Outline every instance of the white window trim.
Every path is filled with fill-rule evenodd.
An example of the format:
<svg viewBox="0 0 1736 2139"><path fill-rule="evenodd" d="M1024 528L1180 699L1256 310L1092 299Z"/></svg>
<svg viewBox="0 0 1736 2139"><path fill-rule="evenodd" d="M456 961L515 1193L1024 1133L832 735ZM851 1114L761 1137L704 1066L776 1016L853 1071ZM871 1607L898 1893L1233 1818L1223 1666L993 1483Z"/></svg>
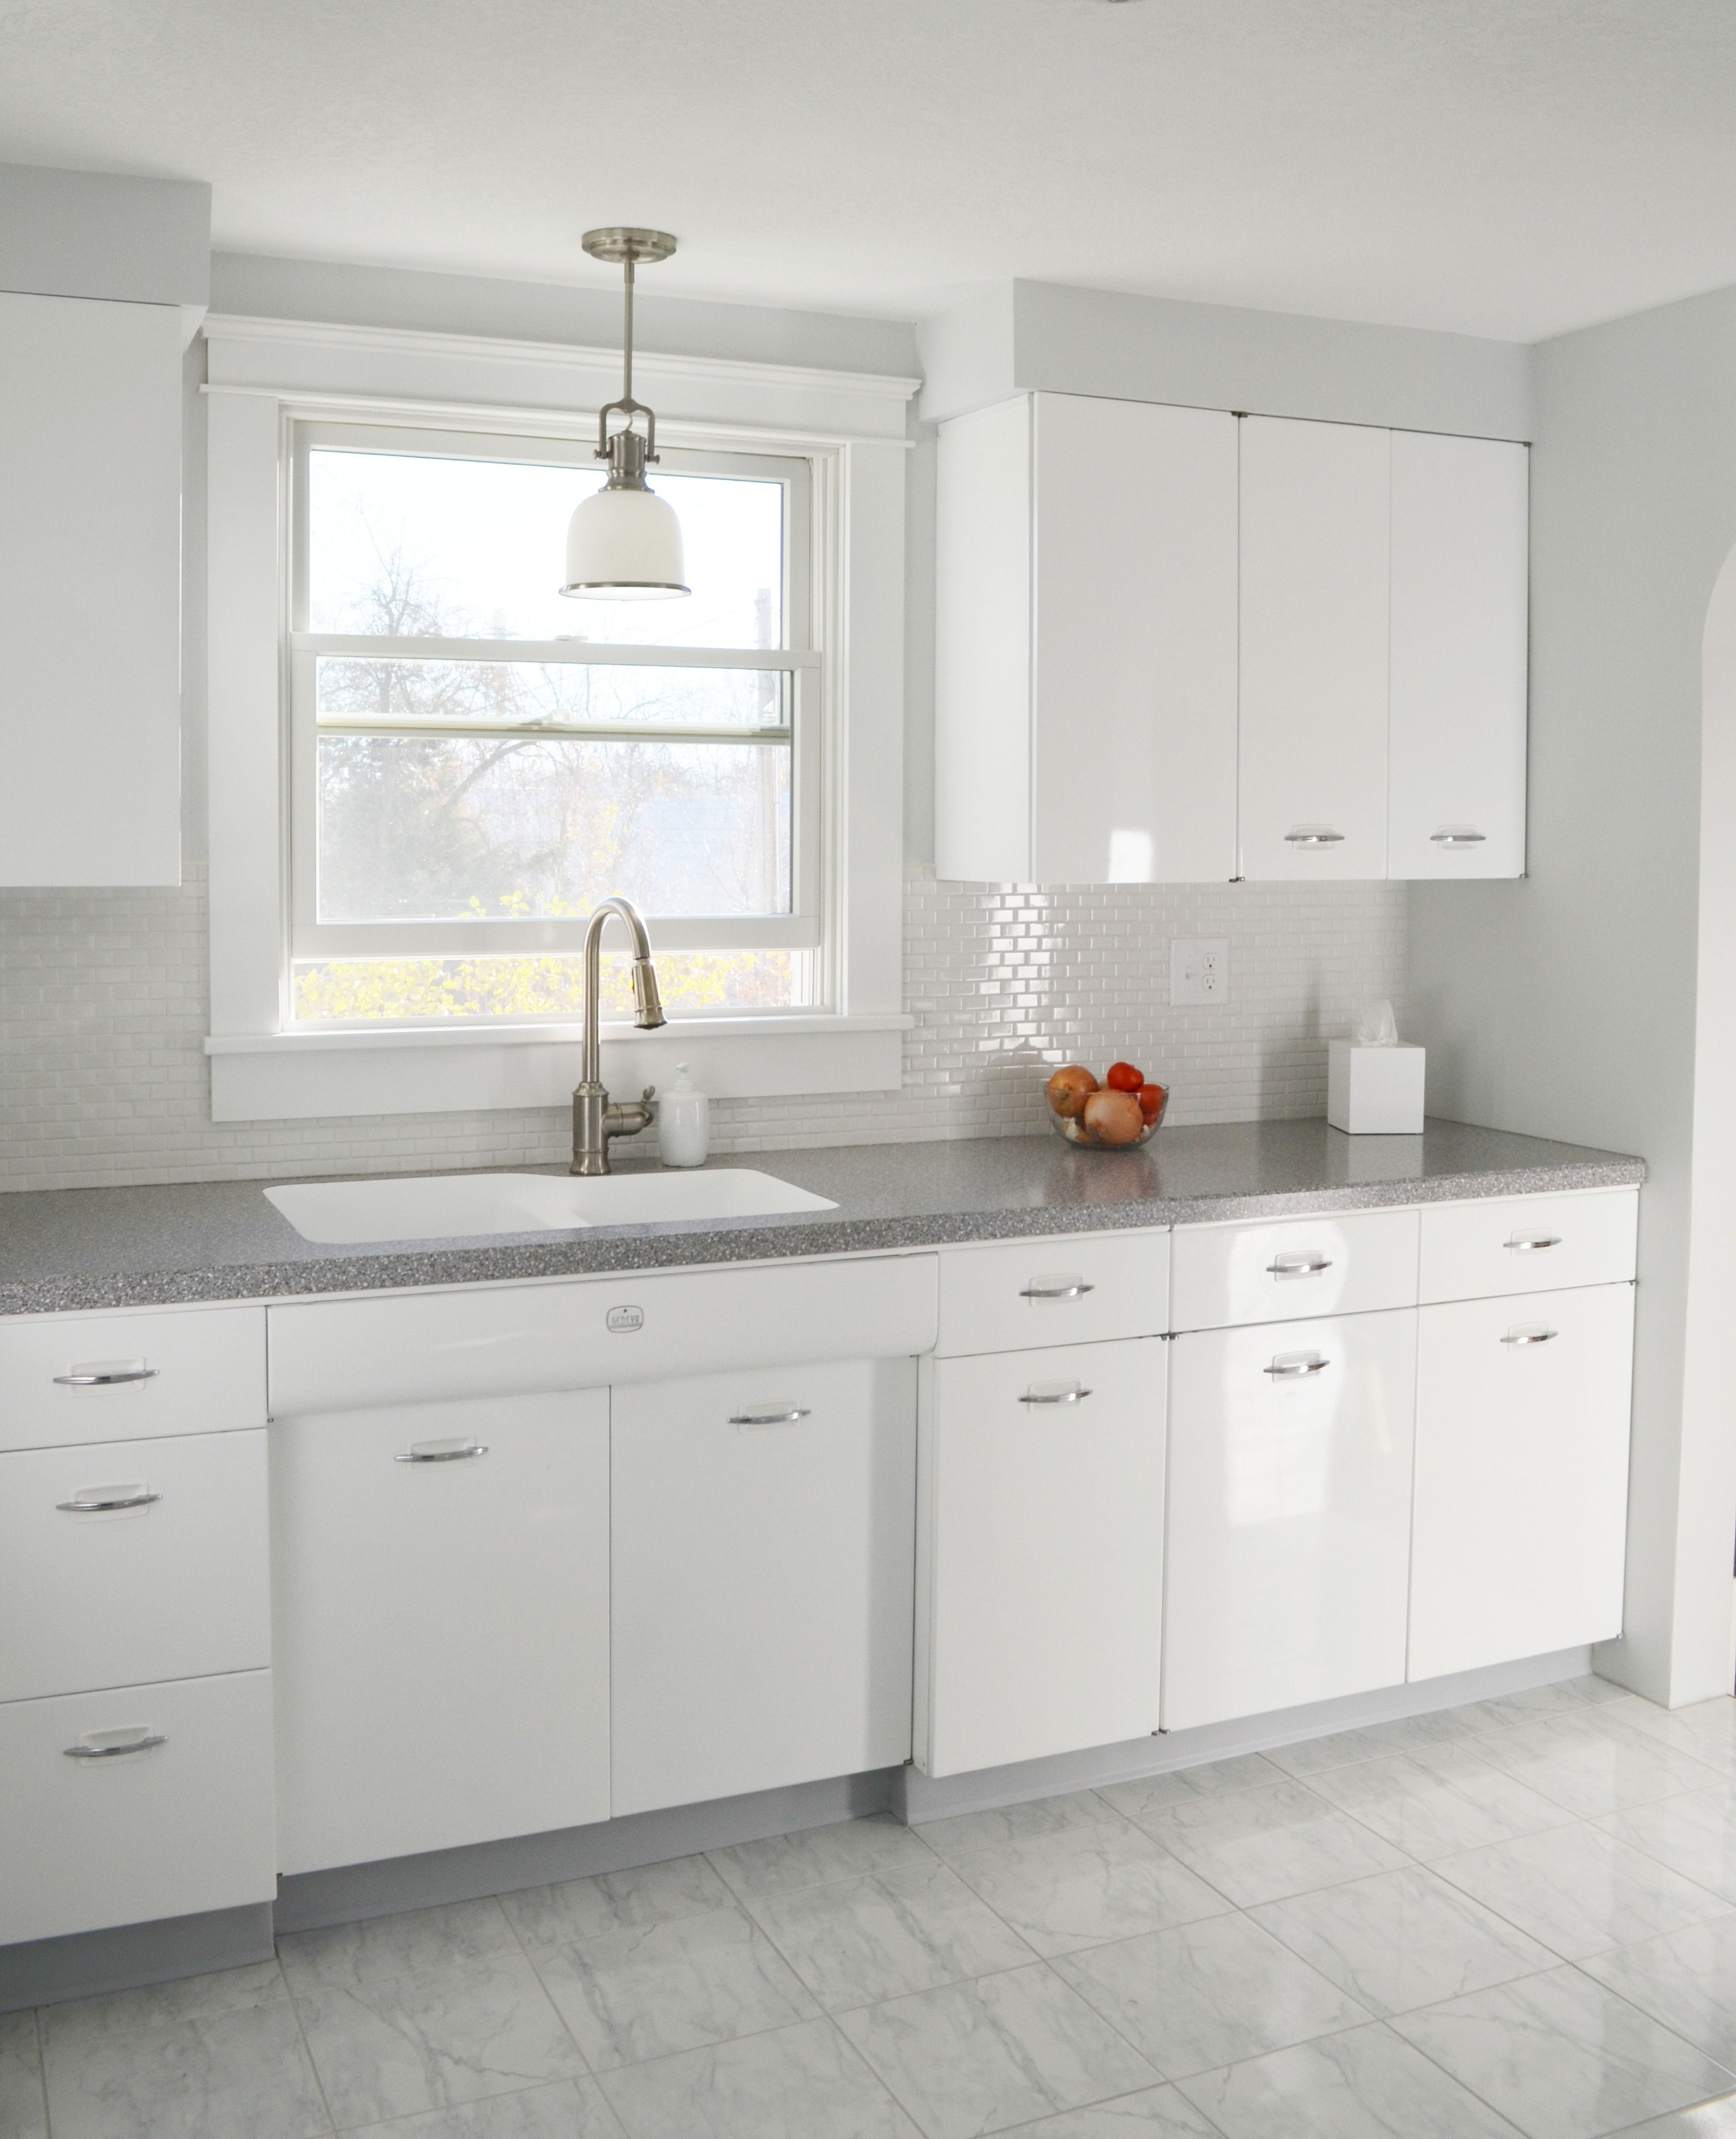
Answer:
<svg viewBox="0 0 1736 2139"><path fill-rule="evenodd" d="M213 1114L217 1120L281 1119L547 1106L565 1101L575 1079L576 1025L392 1028L375 1032L285 1030L281 988L288 919L286 562L289 536L283 450L289 423L310 417L575 437L594 430L596 409L619 389L615 351L218 316L208 320L208 751ZM668 1081L677 1055L717 1097L894 1089L901 1078L902 955L903 551L907 410L917 379L636 354L638 382L675 440L817 454L815 508L836 515L827 583L814 585L835 751L824 835L828 903L839 928L836 1010L674 1021L655 1035L604 1026L604 1080L620 1091ZM822 507L818 477L829 468L834 494Z"/></svg>

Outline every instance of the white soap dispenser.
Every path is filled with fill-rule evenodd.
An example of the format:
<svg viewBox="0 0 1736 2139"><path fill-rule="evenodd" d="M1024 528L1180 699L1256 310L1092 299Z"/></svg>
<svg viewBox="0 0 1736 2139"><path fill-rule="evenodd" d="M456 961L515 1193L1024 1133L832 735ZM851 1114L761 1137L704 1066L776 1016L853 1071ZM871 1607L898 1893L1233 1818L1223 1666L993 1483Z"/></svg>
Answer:
<svg viewBox="0 0 1736 2139"><path fill-rule="evenodd" d="M704 1163L708 1154L709 1101L706 1094L694 1091L689 1084L688 1065L677 1065L677 1082L658 1101L658 1130L661 1158L664 1166L678 1167L697 1167Z"/></svg>

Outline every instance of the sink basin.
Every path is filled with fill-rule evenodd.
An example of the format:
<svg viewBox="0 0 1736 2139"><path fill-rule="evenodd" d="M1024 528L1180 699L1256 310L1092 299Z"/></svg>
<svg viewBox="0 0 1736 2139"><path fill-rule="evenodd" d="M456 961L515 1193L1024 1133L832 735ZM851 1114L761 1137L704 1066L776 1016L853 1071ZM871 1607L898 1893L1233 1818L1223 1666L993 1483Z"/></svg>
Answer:
<svg viewBox="0 0 1736 2139"><path fill-rule="evenodd" d="M757 1216L835 1208L834 1202L749 1168L658 1172L593 1178L506 1173L299 1183L267 1188L264 1195L305 1239L323 1244L409 1241L618 1225Z"/></svg>

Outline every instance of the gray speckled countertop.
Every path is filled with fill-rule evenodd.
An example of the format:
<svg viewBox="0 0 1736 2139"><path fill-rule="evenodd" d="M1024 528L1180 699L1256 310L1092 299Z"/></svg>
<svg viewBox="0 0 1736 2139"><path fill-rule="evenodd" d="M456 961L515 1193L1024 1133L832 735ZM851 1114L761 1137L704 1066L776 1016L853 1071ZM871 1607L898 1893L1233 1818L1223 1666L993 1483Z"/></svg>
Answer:
<svg viewBox="0 0 1736 2139"><path fill-rule="evenodd" d="M143 1304L271 1298L905 1248L947 1243L1636 1184L1646 1177L1643 1160L1560 1143L1431 1120L1421 1137L1347 1137L1318 1119L1167 1128L1137 1151L1077 1150L1051 1136L839 1147L718 1158L712 1167L755 1167L835 1201L836 1211L356 1247L306 1241L264 1197L262 1181L10 1193L0 1197L0 1314L21 1314Z"/></svg>

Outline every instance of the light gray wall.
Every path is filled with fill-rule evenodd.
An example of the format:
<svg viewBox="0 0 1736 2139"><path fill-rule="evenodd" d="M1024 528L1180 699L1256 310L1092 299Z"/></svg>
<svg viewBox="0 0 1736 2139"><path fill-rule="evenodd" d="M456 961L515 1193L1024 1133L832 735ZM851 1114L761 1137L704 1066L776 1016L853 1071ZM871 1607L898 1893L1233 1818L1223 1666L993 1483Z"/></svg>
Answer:
<svg viewBox="0 0 1736 2139"><path fill-rule="evenodd" d="M211 188L203 183L71 171L20 164L0 164L0 290L203 307L208 287Z"/></svg>
<svg viewBox="0 0 1736 2139"><path fill-rule="evenodd" d="M1518 884L1412 887L1410 1000L1416 1034L1430 1046L1430 1109L1470 1121L1576 1139L1645 1156L1651 1172L1643 1200L1626 1626L1604 1667L1645 1692L1677 1701L1726 1691L1735 1505L1728 1463L1736 1414L1728 1398L1683 1413L1691 1227L1696 1189L1694 1122L1701 775L1702 637L1712 591L1736 536L1736 290L1562 337L1538 350L1533 484L1532 668L1528 877ZM1729 1182L1700 1180L1701 1221L1729 1226Z"/></svg>

